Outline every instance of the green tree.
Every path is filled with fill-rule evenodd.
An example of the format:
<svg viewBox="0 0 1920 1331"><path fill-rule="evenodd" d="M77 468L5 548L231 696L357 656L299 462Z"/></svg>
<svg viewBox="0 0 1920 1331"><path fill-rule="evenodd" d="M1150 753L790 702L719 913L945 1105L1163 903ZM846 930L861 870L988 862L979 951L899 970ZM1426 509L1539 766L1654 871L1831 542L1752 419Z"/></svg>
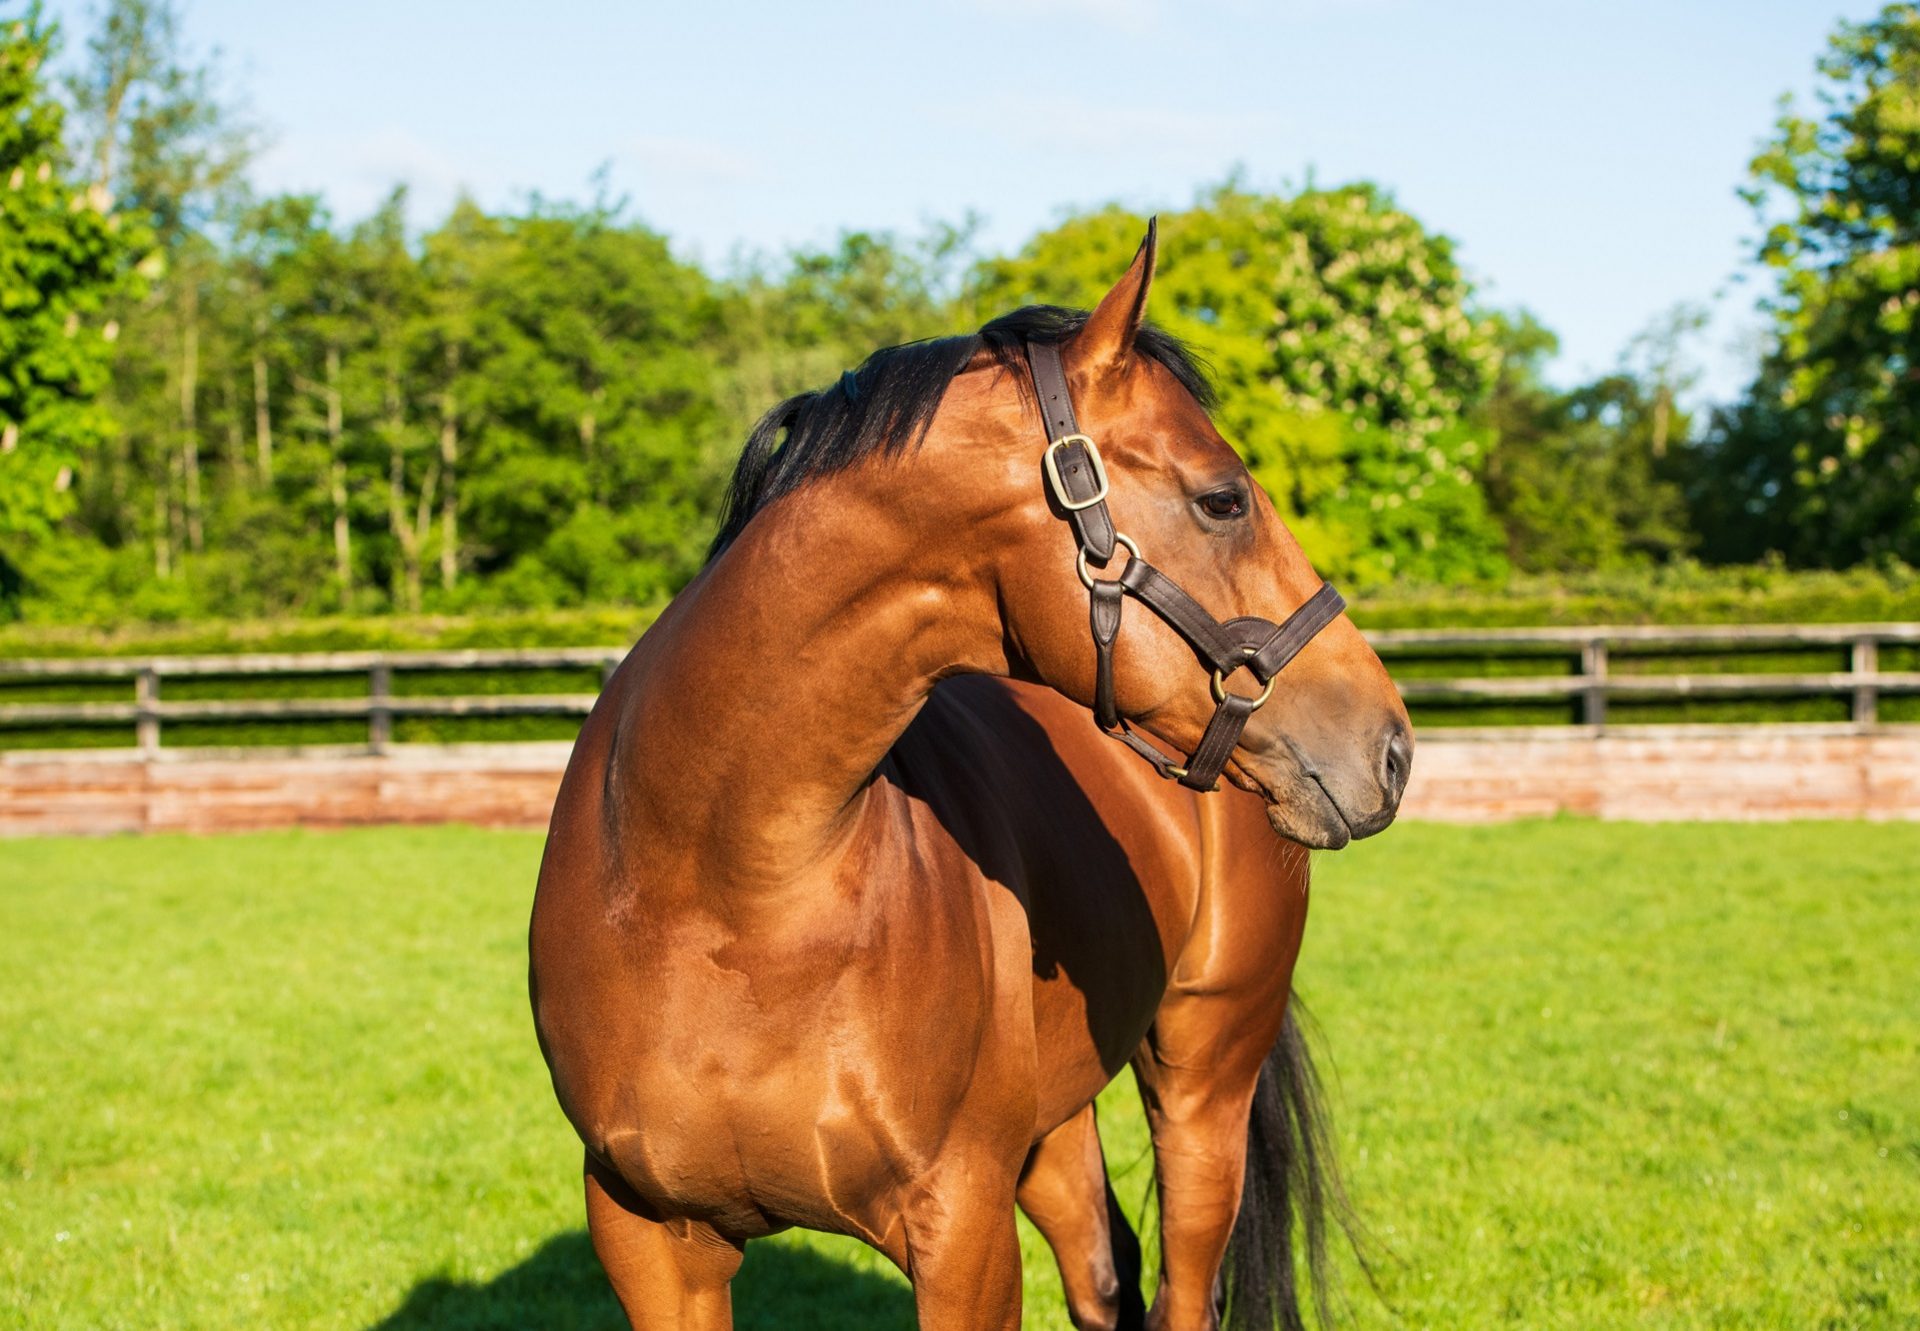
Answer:
<svg viewBox="0 0 1920 1331"><path fill-rule="evenodd" d="M73 506L72 479L93 459L109 432L108 419L96 399L108 381L110 345L116 332L107 307L126 283L130 232L110 210L105 192L72 182L64 163L61 108L45 88L44 73L54 34L36 6L0 27L0 537L6 539L0 557L20 555L20 541L46 534Z"/></svg>
<svg viewBox="0 0 1920 1331"><path fill-rule="evenodd" d="M1713 552L1749 559L1772 547L1798 562L1838 565L1880 555L1920 561L1920 364L1915 317L1920 310L1920 6L1888 5L1869 22L1840 24L1817 68L1823 81L1816 114L1784 108L1771 141L1754 160L1749 198L1765 228L1757 256L1776 271L1779 286L1769 303L1775 341L1744 404L1721 420L1700 487Z"/></svg>
<svg viewBox="0 0 1920 1331"><path fill-rule="evenodd" d="M1568 573L1663 561L1686 552L1693 541L1680 482L1692 421L1677 399L1690 382L1679 348L1680 339L1700 322L1696 311L1676 311L1663 318L1633 344L1630 365L1566 393L1545 380L1545 364L1558 349L1556 337L1525 312L1494 318L1503 353L1499 378L1481 416L1495 440L1485 477L1489 501L1506 535L1509 555L1516 567L1529 572Z"/></svg>
<svg viewBox="0 0 1920 1331"><path fill-rule="evenodd" d="M1281 196L1250 193L1230 182L1164 222L1154 317L1206 356L1220 390L1218 424L1289 517L1315 561L1339 575L1375 582L1396 578L1451 580L1495 575L1504 567L1500 533L1488 514L1478 479L1490 437L1472 418L1496 380L1499 352L1489 324L1470 313L1471 291L1446 239L1429 233L1374 186L1360 185ZM1032 240L1016 257L986 262L979 272L977 299L988 308L1034 300L1087 306L1131 256L1144 220L1116 207L1072 219Z"/></svg>
<svg viewBox="0 0 1920 1331"><path fill-rule="evenodd" d="M117 536L145 527L158 577L171 578L181 570L181 555L204 550L208 500L202 465L205 399L214 388L206 376L206 306L222 276L216 226L239 206L254 135L218 95L215 66L188 50L172 0L108 0L86 45L86 59L66 82L73 109L70 153L117 209L138 220L152 247L140 266L147 280L140 295L122 300L116 312L125 335L115 357L111 402L117 429L111 465L88 479L100 486L87 505ZM133 510L143 491L150 500L144 522Z"/></svg>
<svg viewBox="0 0 1920 1331"><path fill-rule="evenodd" d="M462 198L444 224L425 238L420 255L428 301L418 331L422 391L430 396L440 468L436 551L441 593L452 594L469 562L461 534L462 478L467 443L482 423L480 405L486 395L487 375L481 347L482 289L509 242L505 229L470 200Z"/></svg>
<svg viewBox="0 0 1920 1331"><path fill-rule="evenodd" d="M963 298L969 258L979 219L970 216L958 225L936 225L920 236L907 239L888 232L847 231L831 248L795 250L779 265L762 262L735 274L725 285L718 352L725 371L720 388L722 411L738 437L765 411L792 394L826 385L877 349L974 327L998 311L982 311Z"/></svg>
<svg viewBox="0 0 1920 1331"><path fill-rule="evenodd" d="M664 239L604 201L585 207L538 205L526 215L500 221L501 234L476 270L473 321L477 379L469 381L463 407L475 421L461 501L469 552L482 574L507 575L501 593L520 602L655 599L672 592L696 571L730 445L723 442L714 359L721 309L712 283L701 271L674 258Z"/></svg>

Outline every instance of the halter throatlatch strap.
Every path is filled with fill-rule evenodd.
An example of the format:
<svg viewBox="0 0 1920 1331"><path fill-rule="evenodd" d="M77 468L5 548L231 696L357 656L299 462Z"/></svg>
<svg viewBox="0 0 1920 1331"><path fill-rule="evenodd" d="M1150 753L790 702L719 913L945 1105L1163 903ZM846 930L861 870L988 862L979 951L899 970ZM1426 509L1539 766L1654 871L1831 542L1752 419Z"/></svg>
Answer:
<svg viewBox="0 0 1920 1331"><path fill-rule="evenodd" d="M1079 429L1057 344L1028 342L1026 350L1049 440L1043 459L1050 502L1072 527L1078 544L1077 570L1090 595L1090 626L1096 654L1095 719L1101 729L1127 745L1163 775L1197 791L1213 790L1251 715L1268 699L1278 673L1346 607L1342 596L1326 582L1281 624L1251 616L1220 622L1174 582L1145 561L1132 541L1116 530L1106 503L1109 482L1097 445ZM1118 711L1114 695L1114 654L1126 596L1138 600L1181 635L1211 672L1216 709L1191 757L1182 765L1133 731ZM1257 696L1227 691L1226 679L1244 667L1263 687ZM1122 547L1127 561L1116 578L1094 578L1088 565L1105 568Z"/></svg>

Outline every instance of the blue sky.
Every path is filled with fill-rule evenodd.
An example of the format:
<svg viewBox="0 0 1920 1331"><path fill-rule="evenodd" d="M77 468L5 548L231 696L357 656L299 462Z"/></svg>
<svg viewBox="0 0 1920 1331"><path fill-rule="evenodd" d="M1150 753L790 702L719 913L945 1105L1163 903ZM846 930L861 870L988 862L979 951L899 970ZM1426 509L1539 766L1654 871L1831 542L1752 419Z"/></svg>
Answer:
<svg viewBox="0 0 1920 1331"><path fill-rule="evenodd" d="M1712 304L1716 320L1697 348L1711 395L1731 396L1753 354L1755 284L1729 288L1753 226L1734 192L1783 92L1808 89L1812 64L1836 19L1868 17L1877 5L1758 0L944 0L782 4L343 0L299 5L248 0L181 0L192 40L215 48L273 141L256 174L264 187L321 190L345 219L364 214L396 180L413 185L416 223L431 224L462 188L491 205L510 205L527 191L583 198L597 166L683 254L718 268L736 254L827 242L843 227L905 230L979 211L987 248L1012 247L1068 210L1116 199L1143 208L1176 208L1238 166L1253 187L1377 179L1428 225L1453 236L1489 303L1532 308L1564 341L1555 376L1567 382L1611 367L1632 335L1679 300ZM51 10L79 27L85 4L58 0Z"/></svg>

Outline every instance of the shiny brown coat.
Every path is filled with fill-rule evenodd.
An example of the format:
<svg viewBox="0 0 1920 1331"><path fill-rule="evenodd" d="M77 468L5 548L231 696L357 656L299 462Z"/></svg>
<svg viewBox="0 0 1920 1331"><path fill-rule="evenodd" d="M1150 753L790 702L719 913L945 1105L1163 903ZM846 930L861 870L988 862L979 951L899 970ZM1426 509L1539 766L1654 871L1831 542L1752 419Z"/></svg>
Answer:
<svg viewBox="0 0 1920 1331"><path fill-rule="evenodd" d="M1127 1236L1112 1223L1091 1101L1125 1063L1135 1064L1153 1128L1163 1233L1159 1291L1145 1324L1164 1329L1214 1326L1216 1280L1239 1200L1253 1085L1280 1029L1306 913L1308 846L1340 846L1389 822L1405 781L1406 715L1378 660L1344 616L1301 652L1248 728L1219 793L1196 795L1165 781L1091 725L1092 652L1072 544L1040 486L1038 415L1005 373L986 361L955 377L921 447L824 476L765 508L642 637L583 728L555 809L529 936L535 1020L561 1105L586 1145L587 1210L595 1247L635 1328L729 1327L728 1284L747 1240L796 1225L859 1236L911 1277L922 1328L1013 1328L1020 1322L1016 1200L1054 1245L1077 1326L1140 1324ZM1205 605L1282 619L1319 585L1298 546L1196 402L1158 365L1132 354L1154 258L1150 244L1064 352L1083 427L1106 453L1116 522ZM1124 715L1168 744L1190 748L1211 710L1207 676L1177 635L1139 614L1122 629L1117 693ZM1210 521L1194 502L1223 484L1247 486L1252 512L1230 525Z"/></svg>

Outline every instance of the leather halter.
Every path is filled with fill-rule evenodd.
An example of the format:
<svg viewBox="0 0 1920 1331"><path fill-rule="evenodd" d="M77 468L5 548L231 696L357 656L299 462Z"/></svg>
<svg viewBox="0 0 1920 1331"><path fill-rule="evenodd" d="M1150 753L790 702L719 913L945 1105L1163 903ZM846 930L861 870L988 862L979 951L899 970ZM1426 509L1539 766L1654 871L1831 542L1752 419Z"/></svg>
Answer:
<svg viewBox="0 0 1920 1331"><path fill-rule="evenodd" d="M1090 594L1090 615L1097 667L1094 715L1100 729L1125 743L1164 776L1197 791L1213 790L1251 715L1269 698L1277 674L1346 607L1343 597L1326 582L1281 624L1252 615L1219 622L1174 582L1145 561L1135 543L1116 529L1106 503L1109 481L1096 443L1079 431L1058 345L1029 341L1026 351L1049 441L1043 456L1049 498L1073 528L1079 547L1076 570ZM1184 638L1212 673L1216 709L1196 749L1183 766L1136 733L1118 713L1114 698L1113 657L1125 597L1130 595L1150 609ZM1226 690L1227 678L1244 667L1264 686L1256 697ZM1105 567L1118 547L1125 548L1128 560L1117 579L1096 579L1089 571L1089 562Z"/></svg>

